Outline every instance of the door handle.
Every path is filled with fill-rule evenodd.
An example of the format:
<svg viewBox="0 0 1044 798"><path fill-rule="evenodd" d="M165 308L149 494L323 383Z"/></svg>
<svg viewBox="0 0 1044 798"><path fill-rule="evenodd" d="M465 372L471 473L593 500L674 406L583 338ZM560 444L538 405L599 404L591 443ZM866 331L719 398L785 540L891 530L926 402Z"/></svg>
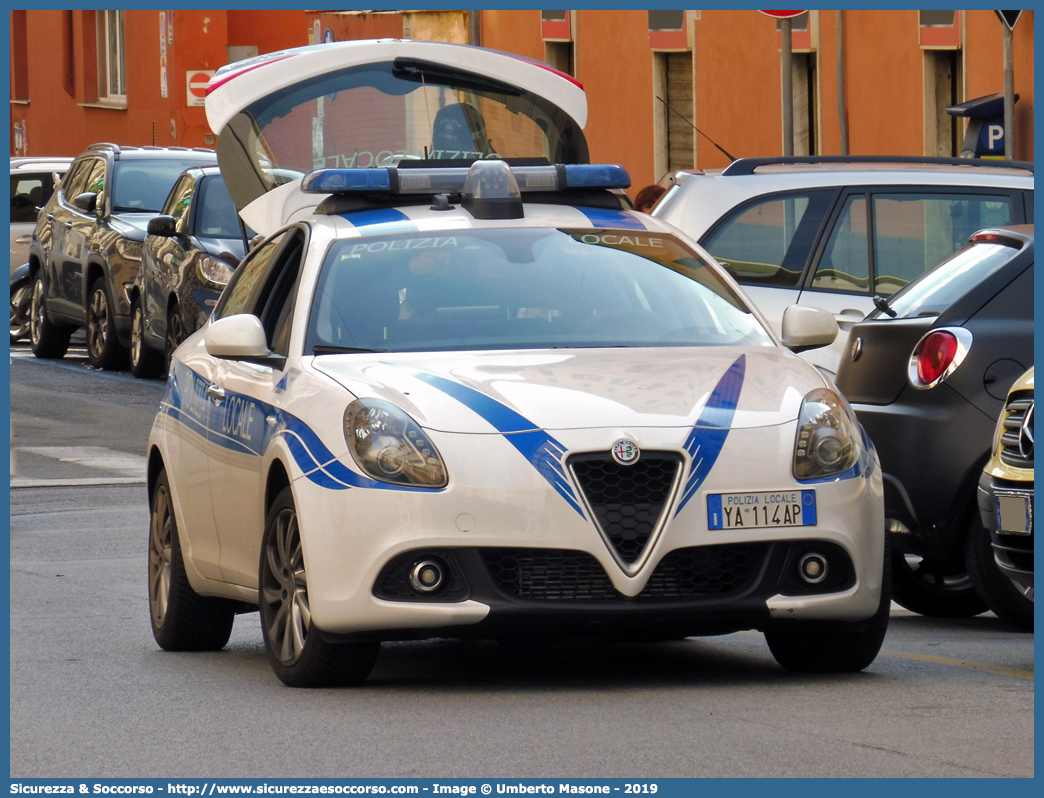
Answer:
<svg viewBox="0 0 1044 798"><path fill-rule="evenodd" d="M217 385L211 384L206 389L206 395L211 399L217 403L220 403L225 398L226 394L225 390Z"/></svg>
<svg viewBox="0 0 1044 798"><path fill-rule="evenodd" d="M32 238L31 234L23 234L25 235L18 236L15 240L16 243L22 245L30 243Z"/></svg>
<svg viewBox="0 0 1044 798"><path fill-rule="evenodd" d="M866 314L858 309L847 308L835 313L834 317L838 324L840 329L844 331L849 331L854 324L863 320Z"/></svg>

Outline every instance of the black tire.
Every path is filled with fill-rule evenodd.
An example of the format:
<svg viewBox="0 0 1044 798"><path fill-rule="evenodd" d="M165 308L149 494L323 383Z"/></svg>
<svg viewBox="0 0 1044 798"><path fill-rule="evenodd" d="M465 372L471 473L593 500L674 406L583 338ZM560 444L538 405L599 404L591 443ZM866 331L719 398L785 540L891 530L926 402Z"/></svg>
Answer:
<svg viewBox="0 0 1044 798"><path fill-rule="evenodd" d="M1034 602L997 566L991 543L990 533L983 525L978 511L975 507L966 520L965 558L969 572L976 589L986 604L997 616L1023 631L1034 632Z"/></svg>
<svg viewBox="0 0 1044 798"><path fill-rule="evenodd" d="M173 353L184 340L184 326L181 315L179 305L175 303L169 310L167 318L165 346L164 357L167 370L169 372L171 361L173 357Z"/></svg>
<svg viewBox="0 0 1044 798"><path fill-rule="evenodd" d="M159 376L162 370L164 358L163 353L149 347L144 338L144 315L140 299L135 299L132 305L131 347L129 353L131 371L135 377L144 378L153 378Z"/></svg>
<svg viewBox="0 0 1044 798"><path fill-rule="evenodd" d="M878 611L867 621L852 625L851 632L842 626L811 622L799 622L783 623L765 630L765 637L771 652L779 665L790 671L804 673L833 673L858 672L869 666L877 656L885 637L889 620L892 583L892 561L886 545L882 578L882 590Z"/></svg>
<svg viewBox="0 0 1044 798"><path fill-rule="evenodd" d="M95 369L114 370L122 370L128 366L128 351L119 341L116 333L114 310L107 286L103 276L94 280L89 291L86 317L87 347L88 361Z"/></svg>
<svg viewBox="0 0 1044 798"><path fill-rule="evenodd" d="M228 600L200 596L191 587L185 570L167 477L164 470L158 477L150 499L149 588L150 617L154 638L161 648L170 651L210 651L224 648L231 634L236 606Z"/></svg>
<svg viewBox="0 0 1044 798"><path fill-rule="evenodd" d="M72 329L59 326L51 322L46 312L45 289L42 274L38 272L34 277L30 316L30 346L35 357L43 359L56 359L64 357L68 349Z"/></svg>
<svg viewBox="0 0 1044 798"><path fill-rule="evenodd" d="M947 560L915 557L896 552L892 555L893 575L893 599L906 609L930 617L962 618L975 616L987 611L987 606L976 590L968 571L959 546L957 552Z"/></svg>
<svg viewBox="0 0 1044 798"><path fill-rule="evenodd" d="M367 678L379 653L380 642L343 644L327 642L311 621L307 590L307 578L295 505L290 487L286 487L278 495L268 513L262 544L259 571L259 598L262 632L269 661L278 678L290 687L326 687L358 684Z"/></svg>

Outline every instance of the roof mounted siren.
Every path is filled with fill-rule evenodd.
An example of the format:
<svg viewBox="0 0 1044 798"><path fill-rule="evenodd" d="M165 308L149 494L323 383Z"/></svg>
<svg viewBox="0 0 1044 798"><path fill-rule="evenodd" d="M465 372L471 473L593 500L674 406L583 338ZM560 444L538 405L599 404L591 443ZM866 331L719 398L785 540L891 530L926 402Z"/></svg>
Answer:
<svg viewBox="0 0 1044 798"><path fill-rule="evenodd" d="M461 205L477 219L516 219L524 217L524 209L520 190L514 174L510 166L502 160L478 160L470 166L462 191Z"/></svg>

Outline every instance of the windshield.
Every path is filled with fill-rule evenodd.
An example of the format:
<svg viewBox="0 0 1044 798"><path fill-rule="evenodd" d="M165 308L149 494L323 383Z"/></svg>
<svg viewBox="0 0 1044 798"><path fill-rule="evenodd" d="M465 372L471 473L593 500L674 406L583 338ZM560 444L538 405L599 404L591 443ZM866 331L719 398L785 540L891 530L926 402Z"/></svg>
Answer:
<svg viewBox="0 0 1044 798"><path fill-rule="evenodd" d="M737 294L721 280L716 270L671 235L600 229L513 229L445 231L426 237L415 233L338 241L330 250L322 267L312 305L305 352L370 351L426 351L460 349L686 346L773 346L773 342Z"/></svg>
<svg viewBox="0 0 1044 798"><path fill-rule="evenodd" d="M974 288L1017 255L1019 250L1008 246L989 243L975 243L964 248L934 269L908 285L888 299L888 304L898 318L910 318L920 316L937 316L958 299ZM878 312L875 317L879 318L883 315Z"/></svg>
<svg viewBox="0 0 1044 798"><path fill-rule="evenodd" d="M585 163L589 157L582 131L566 113L540 96L478 76L446 72L446 68L404 58L320 75L264 97L231 119L219 138L218 151L228 189L240 208L286 180L286 175L324 167L361 168L393 166L404 160L472 160L480 158L537 158L556 163Z"/></svg>
<svg viewBox="0 0 1044 798"><path fill-rule="evenodd" d="M113 212L145 212L160 213L172 188L180 175L187 168L200 165L200 158L193 159L148 159L118 160L115 165L113 181L112 208Z"/></svg>

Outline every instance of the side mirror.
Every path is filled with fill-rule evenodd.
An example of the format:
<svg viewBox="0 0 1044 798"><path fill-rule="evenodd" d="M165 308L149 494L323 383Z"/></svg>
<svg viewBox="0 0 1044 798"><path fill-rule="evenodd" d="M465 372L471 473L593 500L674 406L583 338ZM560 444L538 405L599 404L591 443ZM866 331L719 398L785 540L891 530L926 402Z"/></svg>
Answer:
<svg viewBox="0 0 1044 798"><path fill-rule="evenodd" d="M207 353L214 357L239 360L265 358L271 355L263 327L259 319L251 314L238 314L210 322L204 335L204 342Z"/></svg>
<svg viewBox="0 0 1044 798"><path fill-rule="evenodd" d="M93 192L87 192L77 195L72 201L73 206L78 210L84 213L92 213L96 210L97 204L97 194Z"/></svg>
<svg viewBox="0 0 1044 798"><path fill-rule="evenodd" d="M784 311L781 327L783 345L796 353L827 346L833 343L837 336L839 329L837 322L831 313L818 307L798 305L791 305Z"/></svg>
<svg viewBox="0 0 1044 798"><path fill-rule="evenodd" d="M240 260L238 257L228 250L225 250L217 255L217 258L230 266L234 270L238 267Z"/></svg>
<svg viewBox="0 0 1044 798"><path fill-rule="evenodd" d="M162 215L150 219L147 226L147 231L149 235L154 235L166 237L172 237L176 235L176 222L172 216L166 215Z"/></svg>

